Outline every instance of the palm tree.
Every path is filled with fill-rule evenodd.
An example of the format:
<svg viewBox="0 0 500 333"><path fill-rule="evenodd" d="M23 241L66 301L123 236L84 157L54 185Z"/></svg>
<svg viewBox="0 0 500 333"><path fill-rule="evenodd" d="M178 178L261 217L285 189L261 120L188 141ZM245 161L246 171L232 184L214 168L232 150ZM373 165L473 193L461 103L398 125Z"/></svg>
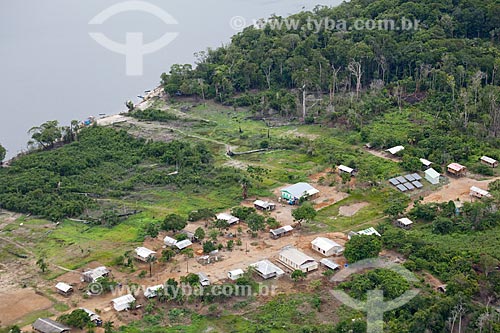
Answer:
<svg viewBox="0 0 500 333"><path fill-rule="evenodd" d="M103 332L108 333L112 333L113 331L114 326L114 322L110 321L106 321L103 325L104 330L106 330Z"/></svg>
<svg viewBox="0 0 500 333"><path fill-rule="evenodd" d="M151 276L152 278L152 265L156 260L157 258L154 256L152 255L148 257L147 262L149 265L150 278Z"/></svg>
<svg viewBox="0 0 500 333"><path fill-rule="evenodd" d="M45 261L44 257L40 257L37 261L36 264L40 269L43 272L41 273L45 273L45 270L46 272L48 266L46 262Z"/></svg>

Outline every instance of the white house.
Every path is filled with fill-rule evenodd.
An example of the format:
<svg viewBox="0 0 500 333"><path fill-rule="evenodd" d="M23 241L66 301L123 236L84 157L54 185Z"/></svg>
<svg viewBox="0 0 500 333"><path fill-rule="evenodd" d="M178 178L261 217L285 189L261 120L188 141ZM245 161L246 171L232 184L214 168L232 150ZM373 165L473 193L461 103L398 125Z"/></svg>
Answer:
<svg viewBox="0 0 500 333"><path fill-rule="evenodd" d="M296 249L292 247L285 247L279 254L279 261L285 265L293 270L300 270L306 273L314 270L318 269L318 263L311 257Z"/></svg>
<svg viewBox="0 0 500 333"><path fill-rule="evenodd" d="M268 279L276 277L280 277L284 275L284 271L280 268L268 260L262 260L258 262L250 265L250 266L254 268L257 273L264 279Z"/></svg>
<svg viewBox="0 0 500 333"><path fill-rule="evenodd" d="M279 238L287 234L292 231L293 231L293 227L289 225L286 225L277 229L270 229L270 233L272 238L275 239Z"/></svg>
<svg viewBox="0 0 500 333"><path fill-rule="evenodd" d="M199 283L203 286L210 286L210 281L208 277L205 273L199 272L197 274L199 278Z"/></svg>
<svg viewBox="0 0 500 333"><path fill-rule="evenodd" d="M499 162L496 160L490 157L486 156L482 156L480 160L482 164L484 164L489 166L493 168L499 167L498 166Z"/></svg>
<svg viewBox="0 0 500 333"><path fill-rule="evenodd" d="M255 208L260 210L271 211L275 209L276 205L273 203L266 201L261 200L257 200L253 202Z"/></svg>
<svg viewBox="0 0 500 333"><path fill-rule="evenodd" d="M439 184L440 180L440 175L437 171L432 168L430 168L425 171L425 179L434 185Z"/></svg>
<svg viewBox="0 0 500 333"><path fill-rule="evenodd" d="M229 271L227 275L228 275L228 278L234 281L243 276L244 275L244 271L241 269L237 269L235 270Z"/></svg>
<svg viewBox="0 0 500 333"><path fill-rule="evenodd" d="M97 279L108 276L110 272L106 267L102 266L87 271L82 274L82 277L85 282L90 282L88 283L96 282Z"/></svg>
<svg viewBox="0 0 500 333"><path fill-rule="evenodd" d="M339 165L338 168L339 174L346 173L352 176L353 176L355 171L354 169L344 165Z"/></svg>
<svg viewBox="0 0 500 333"><path fill-rule="evenodd" d="M216 217L218 220L222 220L227 221L229 225L231 225L239 222L240 220L240 219L227 213L219 213L221 214L217 214Z"/></svg>
<svg viewBox="0 0 500 333"><path fill-rule="evenodd" d="M136 300L131 294L127 294L127 295L122 296L112 300L112 303L115 310L119 312L126 310L130 308L131 303L135 302Z"/></svg>
<svg viewBox="0 0 500 333"><path fill-rule="evenodd" d="M307 183L300 182L288 187L281 190L281 198L290 201L300 200L302 198L315 198L319 194L319 190Z"/></svg>
<svg viewBox="0 0 500 333"><path fill-rule="evenodd" d="M479 198L487 197L491 197L491 194L487 191L482 189L475 186L472 186L470 189L470 196L476 197Z"/></svg>
<svg viewBox="0 0 500 333"><path fill-rule="evenodd" d="M135 254L136 259L146 262L152 257L156 254L156 252L144 247L139 247L135 249L136 256Z"/></svg>
<svg viewBox="0 0 500 333"><path fill-rule="evenodd" d="M153 298L157 296L158 290L159 290L165 287L162 285L155 285L157 286L148 287L144 292L144 296L147 298Z"/></svg>
<svg viewBox="0 0 500 333"><path fill-rule="evenodd" d="M340 245L332 240L329 239L324 237L316 237L311 243L313 251L314 250L325 256L338 256L342 254L344 250L344 248Z"/></svg>
<svg viewBox="0 0 500 333"><path fill-rule="evenodd" d="M182 250L191 246L192 246L192 242L188 239L184 239L186 240L179 241L174 245L180 250Z"/></svg>
<svg viewBox="0 0 500 333"><path fill-rule="evenodd" d="M58 292L59 293L65 296L66 296L70 295L73 291L73 290L72 286L63 282L58 282L55 287Z"/></svg>
<svg viewBox="0 0 500 333"><path fill-rule="evenodd" d="M410 229L414 222L407 218L401 218L396 221L396 226L397 226L404 229Z"/></svg>
<svg viewBox="0 0 500 333"><path fill-rule="evenodd" d="M394 147L386 150L386 151L393 155L395 155L400 152L404 150L405 148L402 146L396 146Z"/></svg>
<svg viewBox="0 0 500 333"><path fill-rule="evenodd" d="M175 245L177 242L177 240L168 236L167 235L164 239L164 241L165 245L171 247L175 246Z"/></svg>
<svg viewBox="0 0 500 333"><path fill-rule="evenodd" d="M102 320L99 315L92 311L85 308L80 308L80 310L82 310L87 313L87 314L89 317L91 322L93 322L97 326L101 326L102 324Z"/></svg>

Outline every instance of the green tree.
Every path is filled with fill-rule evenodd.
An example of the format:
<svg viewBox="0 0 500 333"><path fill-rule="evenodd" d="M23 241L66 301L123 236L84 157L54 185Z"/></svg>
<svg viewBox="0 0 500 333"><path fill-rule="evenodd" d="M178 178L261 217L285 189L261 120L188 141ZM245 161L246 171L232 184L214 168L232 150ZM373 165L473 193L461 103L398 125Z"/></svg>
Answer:
<svg viewBox="0 0 500 333"><path fill-rule="evenodd" d="M317 213L311 203L306 202L299 207L292 211L292 216L293 216L295 220L299 221L300 223L305 222L309 222L313 220L316 217Z"/></svg>
<svg viewBox="0 0 500 333"><path fill-rule="evenodd" d="M291 275L292 280L296 282L300 280L304 280L305 279L307 275L301 270L294 270Z"/></svg>
<svg viewBox="0 0 500 333"><path fill-rule="evenodd" d="M163 262L168 262L172 258L175 256L175 251L170 248L168 248L162 251L162 255L160 260Z"/></svg>
<svg viewBox="0 0 500 333"><path fill-rule="evenodd" d="M34 127L29 130L28 133L31 134L31 138L37 143L44 148L54 147L53 146L57 139L61 139L62 135L62 130L59 126L58 121L48 121L37 127Z"/></svg>
<svg viewBox="0 0 500 333"><path fill-rule="evenodd" d="M254 232L264 230L266 224L265 223L265 217L257 213L252 213L245 220L250 230Z"/></svg>
<svg viewBox="0 0 500 333"><path fill-rule="evenodd" d="M36 264L42 272L43 273L45 273L48 267L47 263L46 262L44 257L40 257L37 261Z"/></svg>
<svg viewBox="0 0 500 333"><path fill-rule="evenodd" d="M90 317L89 316L85 311L81 309L77 309L68 314L63 315L58 318L58 321L62 323L71 327L73 327L81 329L86 328L89 323L91 323Z"/></svg>
<svg viewBox="0 0 500 333"><path fill-rule="evenodd" d="M187 222L183 217L176 214L168 214L170 215L166 216L164 220L162 225L162 229L166 231L172 231L174 232L179 231L185 228L187 224Z"/></svg>
<svg viewBox="0 0 500 333"><path fill-rule="evenodd" d="M228 221L219 219L218 219L216 220L215 220L213 225L220 230L226 229L229 228L229 224Z"/></svg>
<svg viewBox="0 0 500 333"><path fill-rule="evenodd" d="M0 165L2 165L2 163L6 156L6 150L0 143Z"/></svg>
<svg viewBox="0 0 500 333"><path fill-rule="evenodd" d="M208 241L204 243L203 244L203 251L206 255L207 254L217 249L212 241Z"/></svg>
<svg viewBox="0 0 500 333"><path fill-rule="evenodd" d="M346 243L345 248L344 255L349 263L354 263L361 260L365 259L378 257L378 255L382 248L381 241L378 236L374 235L355 235Z"/></svg>
<svg viewBox="0 0 500 333"><path fill-rule="evenodd" d="M150 222L145 225L144 230L145 235L150 237L152 238L156 238L159 234L160 227L159 227L158 223L152 222Z"/></svg>
<svg viewBox="0 0 500 333"><path fill-rule="evenodd" d="M205 238L206 234L203 228L202 227L198 227L195 231L194 236L197 240L201 241Z"/></svg>

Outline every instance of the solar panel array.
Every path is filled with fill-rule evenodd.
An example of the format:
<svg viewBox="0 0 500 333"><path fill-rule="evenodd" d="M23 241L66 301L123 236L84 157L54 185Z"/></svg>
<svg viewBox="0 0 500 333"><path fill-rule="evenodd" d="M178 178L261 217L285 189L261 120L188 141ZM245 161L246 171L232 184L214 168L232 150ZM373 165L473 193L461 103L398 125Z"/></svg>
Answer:
<svg viewBox="0 0 500 333"><path fill-rule="evenodd" d="M399 190L402 192L412 191L416 189L420 189L423 188L423 184L419 181L423 178L422 177L416 173L412 174L409 174L403 177L403 176L396 177L389 180L389 182Z"/></svg>

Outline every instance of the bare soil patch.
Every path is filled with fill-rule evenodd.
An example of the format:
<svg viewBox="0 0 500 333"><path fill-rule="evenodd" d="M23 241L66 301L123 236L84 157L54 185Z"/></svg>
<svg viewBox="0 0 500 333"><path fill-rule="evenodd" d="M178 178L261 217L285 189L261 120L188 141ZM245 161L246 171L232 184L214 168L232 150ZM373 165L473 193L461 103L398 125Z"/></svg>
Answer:
<svg viewBox="0 0 500 333"><path fill-rule="evenodd" d="M34 290L30 288L21 289L10 291L6 293L0 293L0 325L7 326L16 323L16 321L33 312L50 308L52 306L52 302L46 298L37 294Z"/></svg>
<svg viewBox="0 0 500 333"><path fill-rule="evenodd" d="M496 180L500 179L500 177L480 181L466 177L459 178L451 177L449 179L449 183L441 188L437 191L430 194L424 198L423 202L426 203L438 202L439 203L451 201L458 201L462 202L471 201L472 199L469 194L470 190L470 187L475 186L486 190L488 189L488 185Z"/></svg>

